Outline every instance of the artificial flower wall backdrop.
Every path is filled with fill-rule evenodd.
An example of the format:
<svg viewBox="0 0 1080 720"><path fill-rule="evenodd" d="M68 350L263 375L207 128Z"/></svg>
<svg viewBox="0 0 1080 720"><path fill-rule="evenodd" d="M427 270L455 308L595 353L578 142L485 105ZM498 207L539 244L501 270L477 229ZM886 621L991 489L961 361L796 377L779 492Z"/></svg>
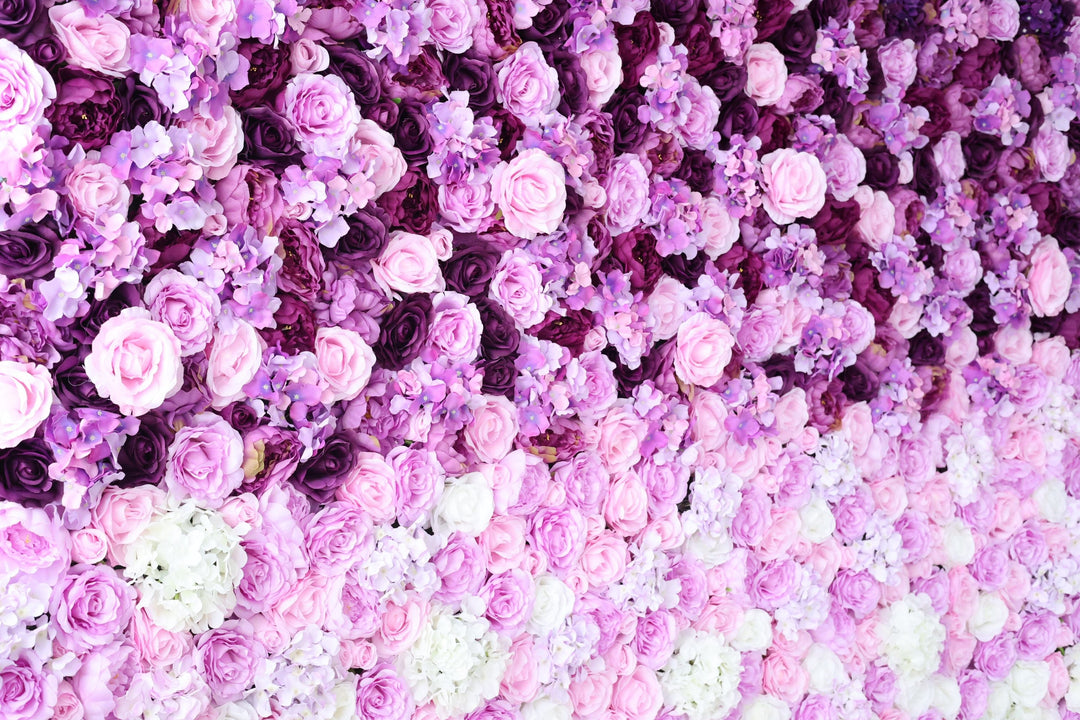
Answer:
<svg viewBox="0 0 1080 720"><path fill-rule="evenodd" d="M0 719L21 720L940 720L1080 718L1080 51L1080 18L1069 0L317 0L0 0Z"/></svg>

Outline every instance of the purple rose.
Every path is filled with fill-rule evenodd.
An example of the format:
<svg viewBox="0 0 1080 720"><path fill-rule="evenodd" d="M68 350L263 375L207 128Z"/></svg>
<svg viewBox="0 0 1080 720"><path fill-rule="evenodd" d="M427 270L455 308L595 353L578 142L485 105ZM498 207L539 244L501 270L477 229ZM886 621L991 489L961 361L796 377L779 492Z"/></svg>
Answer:
<svg viewBox="0 0 1080 720"><path fill-rule="evenodd" d="M79 653L110 644L125 630L134 612L136 597L136 591L123 580L113 568L105 566L76 565L70 569L54 589L49 608L52 628L56 631L57 640L66 648Z"/></svg>
<svg viewBox="0 0 1080 720"><path fill-rule="evenodd" d="M554 569L564 571L570 569L583 552L586 535L586 528L584 519L580 512L571 506L566 505L559 507L544 507L535 512L530 519L530 531L531 543L536 550L546 556L549 564Z"/></svg>
<svg viewBox="0 0 1080 720"><path fill-rule="evenodd" d="M312 569L324 575L335 576L342 574L360 558L368 556L374 547L371 520L359 509L347 503L333 502L326 505L307 519L304 525L305 535L305 544Z"/></svg>
<svg viewBox="0 0 1080 720"><path fill-rule="evenodd" d="M1024 615L1021 626L1017 634L1017 651L1020 658L1026 660L1041 661L1058 646L1058 636L1062 628L1062 624L1059 618L1046 611L1038 611Z"/></svg>
<svg viewBox="0 0 1080 720"><path fill-rule="evenodd" d="M12 448L0 450L0 500L13 502L32 507L41 507L59 499L63 490L63 483L52 478L48 472L49 464L55 461L55 456L47 443L39 438L31 438L20 443Z"/></svg>
<svg viewBox="0 0 1080 720"><path fill-rule="evenodd" d="M464 716L464 720L521 720L521 714L516 703L512 703L500 697L487 702L479 708L471 712Z"/></svg>
<svg viewBox="0 0 1080 720"><path fill-rule="evenodd" d="M302 539L275 527L250 531L244 538L241 544L247 556L241 580L237 588L237 614L245 617L268 610L280 602L297 582L299 578L298 570L304 567L302 553ZM295 529L295 523L290 516L287 524ZM275 508L278 513L282 508Z"/></svg>
<svg viewBox="0 0 1080 720"><path fill-rule="evenodd" d="M387 212L392 227L400 228L412 233L424 235L428 234L438 214L438 190L434 182L423 173L409 170L394 190L385 193L378 201L378 206Z"/></svg>
<svg viewBox="0 0 1080 720"><path fill-rule="evenodd" d="M963 720L977 720L983 716L988 705L989 693L989 684L985 675L979 671L971 669L962 672L958 680L961 698L961 706L959 716Z"/></svg>
<svg viewBox="0 0 1080 720"><path fill-rule="evenodd" d="M976 669L984 673L989 680L996 681L1005 680L1017 659L1017 652L1016 641L1011 633L1001 633L987 642L980 642L974 651L973 662Z"/></svg>
<svg viewBox="0 0 1080 720"><path fill-rule="evenodd" d="M1004 544L999 543L986 546L977 552L973 560L969 566L972 576L984 591L992 591L1002 588L1008 579L1009 564L1007 551Z"/></svg>
<svg viewBox="0 0 1080 720"><path fill-rule="evenodd" d="M324 504L329 502L334 496L337 490L344 482L349 471L354 465L359 448L356 438L348 431L339 431L328 438L324 446L307 462L301 464L290 480L293 485L315 503Z"/></svg>
<svg viewBox="0 0 1080 720"><path fill-rule="evenodd" d="M673 615L665 610L657 610L646 614L638 618L635 633L630 646L640 664L653 670L658 670L664 666L673 653L677 632L677 627Z"/></svg>
<svg viewBox="0 0 1080 720"><path fill-rule="evenodd" d="M765 563L748 579L748 591L751 599L756 606L769 611L773 611L788 601L791 594L795 589L796 575L796 564L791 560L779 560Z"/></svg>
<svg viewBox="0 0 1080 720"><path fill-rule="evenodd" d="M817 43L817 30L810 12L804 10L790 16L782 30L772 38L772 42L785 57L791 70L799 70L806 67Z"/></svg>
<svg viewBox="0 0 1080 720"><path fill-rule="evenodd" d="M378 631L380 624L379 594L368 587L367 577L361 580L354 569L346 573L339 594L331 597L331 602L336 604L329 614L331 624L329 628L345 639L358 639L371 637Z"/></svg>
<svg viewBox="0 0 1080 720"><path fill-rule="evenodd" d="M708 579L705 569L693 557L685 556L668 572L667 579L678 580L680 585L677 609L687 619L692 622L698 619L706 606L709 598Z"/></svg>
<svg viewBox="0 0 1080 720"><path fill-rule="evenodd" d="M57 702L58 678L42 667L42 662L29 650L17 658L8 658L8 664L0 672L0 716L8 720L47 720L54 717L53 711Z"/></svg>
<svg viewBox="0 0 1080 720"><path fill-rule="evenodd" d="M396 480L395 490L398 522L406 527L421 518L427 518L437 502L445 483L445 472L432 451L400 446L389 453L386 458L393 468Z"/></svg>
<svg viewBox="0 0 1080 720"><path fill-rule="evenodd" d="M412 714L414 706L411 693L405 682L388 663L381 663L363 674L357 685L356 698L356 710L359 716L368 720L407 720Z"/></svg>
<svg viewBox="0 0 1080 720"><path fill-rule="evenodd" d="M111 412L118 412L116 405L110 400L100 397L95 386L86 375L84 363L87 352L80 352L62 357L58 365L53 368L53 376L55 383L55 390L62 403L69 409L84 408L94 408Z"/></svg>
<svg viewBox="0 0 1080 720"><path fill-rule="evenodd" d="M328 256L354 267L359 261L372 259L379 256L389 239L389 231L390 219L386 212L373 204L346 218L348 229L333 249L327 252Z"/></svg>
<svg viewBox="0 0 1080 720"><path fill-rule="evenodd" d="M1048 550L1044 534L1034 525L1028 524L1014 533L1009 542L1009 556L1026 567L1033 574L1048 558Z"/></svg>
<svg viewBox="0 0 1080 720"><path fill-rule="evenodd" d="M425 294L412 294L406 296L399 302L392 306L389 312L380 319L380 331L378 339L373 349L380 366L389 370L400 370L418 357L426 342L432 315L433 306L430 297Z"/></svg>
<svg viewBox="0 0 1080 720"><path fill-rule="evenodd" d="M596 514L602 507L612 479L595 453L579 453L568 462L560 463L553 467L553 478L562 485L566 492L567 502L587 514Z"/></svg>
<svg viewBox="0 0 1080 720"><path fill-rule="evenodd" d="M867 572L844 569L839 571L830 587L830 592L842 608L852 611L857 619L861 619L870 615L875 611L881 596L880 584Z"/></svg>
<svg viewBox="0 0 1080 720"><path fill-rule="evenodd" d="M377 104L382 96L382 73L378 64L369 59L360 48L352 44L327 45L330 56L329 70L342 78L347 86L352 90L361 109Z"/></svg>
<svg viewBox="0 0 1080 720"><path fill-rule="evenodd" d="M118 463L124 474L123 480L116 483L126 487L144 484L158 484L163 477L169 452L175 433L160 415L155 413L149 413L140 417L140 425L137 433L128 437L118 453Z"/></svg>
<svg viewBox="0 0 1080 720"><path fill-rule="evenodd" d="M181 498L192 497L212 508L218 508L230 494L240 486L244 476L243 463L244 459L243 442L239 433L220 417L212 413L204 413L195 417L190 424L177 432L170 447L164 481L170 492Z"/></svg>
<svg viewBox="0 0 1080 720"><path fill-rule="evenodd" d="M477 297L474 302L478 309L483 325L483 331L481 337L481 353L483 357L491 359L511 355L517 351L520 340L520 334L513 320L497 302L487 297Z"/></svg>
<svg viewBox="0 0 1080 720"><path fill-rule="evenodd" d="M276 346L286 353L295 354L304 351L314 351L315 337L318 325L311 306L305 301L290 293L280 292L277 297L282 302L274 314L275 328L259 330L269 346Z"/></svg>
<svg viewBox="0 0 1080 720"><path fill-rule="evenodd" d="M495 72L489 59L476 57L467 53L463 55L446 53L443 62L443 71L451 91L466 91L469 95L469 106L478 114L484 114L496 104L495 92L496 84ZM553 2L547 6L549 8L557 4Z"/></svg>
<svg viewBox="0 0 1080 720"><path fill-rule="evenodd" d="M515 399L516 383L518 376L518 370L516 364L518 358L515 354L492 359L486 359L480 362L478 369L482 371L483 380L481 390L484 394L493 395L501 395L512 401Z"/></svg>
<svg viewBox="0 0 1080 720"><path fill-rule="evenodd" d="M898 691L896 675L886 666L875 664L868 666L864 682L864 691L867 698L873 703L873 707L879 712L891 705Z"/></svg>
<svg viewBox="0 0 1080 720"><path fill-rule="evenodd" d="M485 601L486 606L485 615L494 629L505 633L512 637L521 630L532 615L534 597L535 593L533 579L530 574L518 568L514 568L503 573L492 575L480 590L478 596Z"/></svg>
<svg viewBox="0 0 1080 720"><path fill-rule="evenodd" d="M244 146L239 156L242 161L282 170L290 164L299 164L302 159L302 153L294 137L293 131L285 118L267 106L257 106L241 112L241 122L245 137Z"/></svg>
<svg viewBox="0 0 1080 720"><path fill-rule="evenodd" d="M818 694L808 694L799 704L793 715L793 720L836 720L837 716L837 711L831 700L826 696Z"/></svg>
<svg viewBox="0 0 1080 720"><path fill-rule="evenodd" d="M928 576L914 579L911 584L911 592L916 593L921 593L926 595L930 598L932 607L940 614L944 614L949 610L950 588L948 574L938 567Z"/></svg>
<svg viewBox="0 0 1080 720"><path fill-rule="evenodd" d="M688 64L687 71L707 85L711 83L704 82L704 78L710 77L724 57L721 40L711 34L712 22L704 11L699 10L690 22L675 29L677 41L688 48Z"/></svg>
<svg viewBox="0 0 1080 720"><path fill-rule="evenodd" d="M417 167L425 164L432 147L432 141L430 136L426 109L424 105L418 101L406 98L398 104L398 116L393 126L389 128L395 139L395 144L411 167Z"/></svg>
<svg viewBox="0 0 1080 720"><path fill-rule="evenodd" d="M279 231L279 254L284 256L282 267L278 275L278 285L281 289L309 302L315 299L322 289L322 276L326 268L324 259L319 242L307 225L297 222L288 222Z"/></svg>
<svg viewBox="0 0 1080 720"><path fill-rule="evenodd" d="M144 296L144 301L153 319L166 323L181 342L181 355L186 357L203 351L212 338L217 317L221 311L220 298L208 285L190 276L168 268L156 275L147 286Z"/></svg>
<svg viewBox="0 0 1080 720"><path fill-rule="evenodd" d="M656 251L656 239L650 229L642 227L630 232L613 237L614 251L610 259L617 262L619 267L630 274L630 283L633 290L648 294L654 288L662 273L659 256Z"/></svg>
<svg viewBox="0 0 1080 720"><path fill-rule="evenodd" d="M489 283L501 258L501 252L489 241L481 237L466 235L454 239L454 252L450 259L442 263L442 270L448 289L473 297L486 296Z"/></svg>
<svg viewBox="0 0 1080 720"><path fill-rule="evenodd" d="M443 604L454 606L467 596L476 595L483 583L486 572L483 552L473 537L460 532L454 532L447 540L443 547L436 552L431 560L440 582L439 588L432 597Z"/></svg>
<svg viewBox="0 0 1080 720"><path fill-rule="evenodd" d="M203 634L195 642L195 666L209 687L216 703L227 703L240 700L253 685L257 672L268 656L263 644L255 637L251 624L245 620L229 620L219 627Z"/></svg>
<svg viewBox="0 0 1080 720"><path fill-rule="evenodd" d="M740 547L751 547L759 543L763 538L770 521L770 503L768 498L762 491L747 487L743 492L742 500L732 521L731 534L733 542Z"/></svg>
<svg viewBox="0 0 1080 720"><path fill-rule="evenodd" d="M554 0L542 8L533 18L531 27L518 31L521 39L537 42L545 51L560 47L565 43L569 36L573 22L567 22L567 16L570 10L568 0Z"/></svg>
<svg viewBox="0 0 1080 720"><path fill-rule="evenodd" d="M636 151L644 139L647 125L638 120L638 110L646 104L643 94L637 89L632 88L627 90L618 90L606 106L606 110L611 114L612 129L614 138L613 147L616 154Z"/></svg>

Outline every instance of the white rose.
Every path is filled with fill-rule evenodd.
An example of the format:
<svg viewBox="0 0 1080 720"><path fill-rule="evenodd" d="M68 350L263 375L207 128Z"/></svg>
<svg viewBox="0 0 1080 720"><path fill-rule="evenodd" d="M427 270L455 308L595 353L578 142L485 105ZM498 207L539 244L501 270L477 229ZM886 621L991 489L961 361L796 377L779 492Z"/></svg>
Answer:
<svg viewBox="0 0 1080 720"><path fill-rule="evenodd" d="M750 608L745 611L734 636L730 641L730 645L741 652L759 652L764 653L770 646L773 640L772 619L766 611L756 608Z"/></svg>
<svg viewBox="0 0 1080 720"><path fill-rule="evenodd" d="M952 519L943 527L942 540L948 562L954 567L967 565L973 559L975 552L974 537L969 527L960 519Z"/></svg>
<svg viewBox="0 0 1080 720"><path fill-rule="evenodd" d="M800 534L812 543L819 543L830 537L836 528L835 519L825 500L818 496L816 496L799 511L801 522Z"/></svg>
<svg viewBox="0 0 1080 720"><path fill-rule="evenodd" d="M1050 667L1046 662L1021 660L1014 665L1006 681L1009 687L1010 696L1014 702L1026 708L1034 708L1047 695L1050 679Z"/></svg>
<svg viewBox="0 0 1080 720"><path fill-rule="evenodd" d="M1046 520L1052 523L1063 523L1066 518L1066 510L1069 505L1063 480L1056 478L1047 478L1033 493L1034 500L1041 516Z"/></svg>
<svg viewBox="0 0 1080 720"><path fill-rule="evenodd" d="M933 704L946 720L952 720L958 716L961 705L961 695L957 681L953 678L940 675L933 675L929 681L934 685L935 695Z"/></svg>
<svg viewBox="0 0 1080 720"><path fill-rule="evenodd" d="M819 643L815 643L809 648L805 657L802 662L803 667L808 673L810 680L810 689L816 693L828 694L833 693L837 685L845 683L849 680L842 661L831 649Z"/></svg>
<svg viewBox="0 0 1080 720"><path fill-rule="evenodd" d="M1004 682L991 682L988 696L987 705L984 716L986 720L1004 719L1008 717L1010 708L1012 707L1012 700L1008 685Z"/></svg>
<svg viewBox="0 0 1080 720"><path fill-rule="evenodd" d="M551 697L544 695L522 705L520 711L522 720L571 720L572 715L569 703L559 702L554 701Z"/></svg>
<svg viewBox="0 0 1080 720"><path fill-rule="evenodd" d="M761 695L754 699L743 708L742 713L743 720L788 720L791 716L791 711L789 707L784 701L770 695Z"/></svg>
<svg viewBox="0 0 1080 720"><path fill-rule="evenodd" d="M914 679L906 679L900 676L898 693L895 701L898 708L902 710L910 717L918 717L926 713L932 706L935 696L935 688L928 678Z"/></svg>
<svg viewBox="0 0 1080 720"><path fill-rule="evenodd" d="M974 613L967 623L969 632L978 640L982 642L987 642L997 635L1003 630L1009 615L1009 609L998 593L980 593L978 599Z"/></svg>
<svg viewBox="0 0 1080 720"><path fill-rule="evenodd" d="M492 488L484 475L478 472L465 474L456 480L448 482L436 507L432 522L432 526L436 533L443 536L459 531L474 537L480 535L488 526L494 513L494 496Z"/></svg>
<svg viewBox="0 0 1080 720"><path fill-rule="evenodd" d="M536 578L533 612L529 625L529 629L537 634L545 634L561 626L570 615L573 609L575 601L575 596L571 588L554 576L549 574L545 574Z"/></svg>

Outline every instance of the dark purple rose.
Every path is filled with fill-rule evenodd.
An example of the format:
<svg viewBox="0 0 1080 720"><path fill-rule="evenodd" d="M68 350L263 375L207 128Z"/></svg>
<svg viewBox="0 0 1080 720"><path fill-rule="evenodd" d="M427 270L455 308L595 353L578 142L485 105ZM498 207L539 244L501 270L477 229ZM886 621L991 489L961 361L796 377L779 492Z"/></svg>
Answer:
<svg viewBox="0 0 1080 720"><path fill-rule="evenodd" d="M304 156L295 140L295 134L287 121L279 114L267 106L260 106L241 111L241 119L245 138L244 147L240 155L242 160L280 170L291 164L299 164Z"/></svg>
<svg viewBox="0 0 1080 720"><path fill-rule="evenodd" d="M617 25L615 30L618 43L619 54L623 62L623 88L632 88L637 87L644 69L650 64L659 46L659 30L656 19L648 12L639 12L631 25Z"/></svg>
<svg viewBox="0 0 1080 720"><path fill-rule="evenodd" d="M63 489L63 482L52 480L47 468L56 459L45 440L32 438L19 443L15 448L0 450L0 500L19 503L26 506L41 507L59 498Z"/></svg>
<svg viewBox="0 0 1080 720"><path fill-rule="evenodd" d="M646 381L655 381L670 364L670 357L666 350L669 342L657 344L647 355L642 357L638 368L631 369L622 364L621 360L612 348L605 349L604 354L617 365L614 372L620 397L630 397L637 388Z"/></svg>
<svg viewBox="0 0 1080 720"><path fill-rule="evenodd" d="M123 80L122 97L124 104L123 114L120 124L120 129L129 130L138 126L143 126L152 121L168 126L172 117L172 113L162 106L156 90L140 83L136 76L128 76Z"/></svg>
<svg viewBox="0 0 1080 720"><path fill-rule="evenodd" d="M42 16L45 5L41 0L0 0L0 37L6 38L16 44L21 45L21 40L34 30Z"/></svg>
<svg viewBox="0 0 1080 720"><path fill-rule="evenodd" d="M246 434L260 425L260 416L252 406L245 402L235 402L222 409L221 415L231 426L242 434Z"/></svg>
<svg viewBox="0 0 1080 720"><path fill-rule="evenodd" d="M884 32L891 36L911 37L918 42L927 35L930 23L926 16L925 3L921 0L890 0L888 4L883 4L884 14Z"/></svg>
<svg viewBox="0 0 1080 720"><path fill-rule="evenodd" d="M313 351L317 323L310 306L308 302L288 293L279 292L278 296L281 300L281 305L274 315L276 328L260 331L269 345L278 345L285 353L296 354L303 351Z"/></svg>
<svg viewBox="0 0 1080 720"><path fill-rule="evenodd" d="M409 171L395 190L385 193L378 201L379 207L386 211L392 228L399 228L417 234L426 235L430 230L438 211L437 188L424 172Z"/></svg>
<svg viewBox="0 0 1080 720"><path fill-rule="evenodd" d="M557 71L561 98L558 108L559 112L568 116L584 112L589 107L589 92L586 76L580 65L577 55L568 51L557 51L551 54L550 62Z"/></svg>
<svg viewBox="0 0 1080 720"><path fill-rule="evenodd" d="M929 119L920 129L920 133L930 138L932 146L946 132L951 129L951 114L942 91L936 88L924 87L909 88L904 97L904 101L913 106L922 106L929 112Z"/></svg>
<svg viewBox="0 0 1080 720"><path fill-rule="evenodd" d="M271 103L285 84L291 72L290 53L290 46L284 43L272 45L250 40L243 40L237 51L249 61L248 84L240 90L230 92L230 98L237 107L244 108Z"/></svg>
<svg viewBox="0 0 1080 720"><path fill-rule="evenodd" d="M998 138L987 134L975 132L962 140L962 150L966 165L966 176L978 180L986 179L995 173L998 161L1002 151L1002 147Z"/></svg>
<svg viewBox="0 0 1080 720"><path fill-rule="evenodd" d="M632 289L650 293L661 275L660 258L656 251L656 239L650 229L639 228L613 238L614 246L610 261L615 261L622 270L630 273L630 282Z"/></svg>
<svg viewBox="0 0 1080 720"><path fill-rule="evenodd" d="M683 180L689 185L691 189L704 195L711 193L714 181L712 161L702 151L691 148L684 149L683 159L673 176Z"/></svg>
<svg viewBox="0 0 1080 720"><path fill-rule="evenodd" d="M59 232L56 223L51 216L47 216L39 223L29 223L16 230L0 231L0 274L15 278L20 277L29 280L43 277L52 271L52 259L60 244Z"/></svg>
<svg viewBox="0 0 1080 720"><path fill-rule="evenodd" d="M717 130L724 139L729 139L735 135L741 135L745 137L751 137L755 131L759 120L759 113L757 104L746 95L741 94L722 104L718 121Z"/></svg>
<svg viewBox="0 0 1080 720"><path fill-rule="evenodd" d="M118 128L123 115L123 101L112 80L92 72L73 67L63 67L57 74L57 99L47 108L46 115L51 124L54 137L64 137L73 144L80 144L88 151L102 148Z"/></svg>
<svg viewBox="0 0 1080 720"><path fill-rule="evenodd" d="M393 306L387 314L380 319L380 332L379 337L373 349L380 366L390 370L400 370L418 356L427 338L433 310L432 301L428 295L420 293L405 296L401 301Z"/></svg>
<svg viewBox="0 0 1080 720"><path fill-rule="evenodd" d="M1053 234L1064 246L1072 248L1075 250L1080 250L1080 215L1069 213L1063 213L1057 220Z"/></svg>
<svg viewBox="0 0 1080 720"><path fill-rule="evenodd" d="M124 486L132 486L146 484L158 484L163 477L168 456L168 450L173 440L174 432L161 415L154 413L149 413L140 417L140 425L137 433L127 438L118 455L119 466L124 472L124 480L118 483Z"/></svg>
<svg viewBox="0 0 1080 720"><path fill-rule="evenodd" d="M697 13L698 5L697 0L653 0L650 11L657 21L670 23L673 27L684 26L692 21Z"/></svg>
<svg viewBox="0 0 1080 720"><path fill-rule="evenodd" d="M793 4L787 0L758 0L755 15L757 19L757 42L771 40L772 36L783 28L792 14Z"/></svg>
<svg viewBox="0 0 1080 720"><path fill-rule="evenodd" d="M365 108L378 103L382 96L382 75L379 65L367 57L359 48L349 44L327 45L330 56L329 70L340 77L352 91L359 107L363 113Z"/></svg>
<svg viewBox="0 0 1080 720"><path fill-rule="evenodd" d="M495 301L485 297L480 297L473 300L479 311L483 327L481 338L481 354L484 358L491 359L507 356L516 352L520 341L520 334L513 320Z"/></svg>
<svg viewBox="0 0 1080 720"><path fill-rule="evenodd" d="M688 72L700 79L707 76L716 69L724 56L720 40L711 34L712 24L704 11L699 11L692 21L683 26L675 27L676 40L688 49Z"/></svg>
<svg viewBox="0 0 1080 720"><path fill-rule="evenodd" d="M899 179L899 159L884 147L877 147L862 151L866 161L866 184L873 189L888 191L895 187Z"/></svg>
<svg viewBox="0 0 1080 720"><path fill-rule="evenodd" d="M454 240L454 252L450 259L442 263L443 276L449 289L473 297L485 295L502 254L487 240L474 236L462 236Z"/></svg>
<svg viewBox="0 0 1080 720"><path fill-rule="evenodd" d="M554 0L542 8L538 14L534 16L532 26L518 32L523 40L537 42L544 50L562 47L569 36L572 24L565 21L570 8L568 0Z"/></svg>
<svg viewBox="0 0 1080 720"><path fill-rule="evenodd" d="M746 71L744 67L724 62L720 62L706 74L699 78L702 84L710 86L714 91L723 109L723 104L728 102L741 95L746 86Z"/></svg>
<svg viewBox="0 0 1080 720"><path fill-rule="evenodd" d="M501 150L500 154L501 160L508 161L515 156L517 144L525 134L525 125L516 115L501 107L495 107L490 113L498 133L498 144Z"/></svg>
<svg viewBox="0 0 1080 720"><path fill-rule="evenodd" d="M294 486L316 503L324 504L332 500L337 489L343 484L348 473L355 463L359 447L357 440L350 431L339 431L330 437L324 446L307 462L301 464L290 480Z"/></svg>
<svg viewBox="0 0 1080 720"><path fill-rule="evenodd" d="M841 202L828 195L824 207L808 224L815 229L818 245L825 245L841 244L849 239L861 213L858 203L853 200Z"/></svg>
<svg viewBox="0 0 1080 720"><path fill-rule="evenodd" d="M819 114L831 116L836 122L838 132L846 132L851 126L854 114L854 106L849 102L847 89L839 85L834 75L826 74L822 80L822 89L824 93L824 98L822 104L817 110Z"/></svg>
<svg viewBox="0 0 1080 720"><path fill-rule="evenodd" d="M678 280L689 287L695 287L699 278L705 273L707 257L699 251L692 260L681 254L678 254L662 257L660 262L662 270L668 275Z"/></svg>
<svg viewBox="0 0 1080 720"><path fill-rule="evenodd" d="M346 218L348 229L332 250L327 251L328 255L349 264L378 257L388 241L390 219L385 211L374 205L369 206Z"/></svg>
<svg viewBox="0 0 1080 720"><path fill-rule="evenodd" d="M116 316L125 308L141 305L140 295L137 286L130 284L120 284L106 299L91 301L89 312L76 320L74 325L70 329L73 339L81 343L89 344L98 333L102 324L109 319Z"/></svg>
<svg viewBox="0 0 1080 720"><path fill-rule="evenodd" d="M762 146L758 153L763 155L787 145L792 129L791 121L787 116L779 114L771 109L767 109L760 115L755 134L762 140Z"/></svg>
<svg viewBox="0 0 1080 720"><path fill-rule="evenodd" d="M395 144L401 152L407 162L413 167L417 167L425 163L431 150L431 140L428 130L427 109L418 101L407 98L398 103L398 116L394 125L389 129L395 138Z"/></svg>
<svg viewBox="0 0 1080 720"><path fill-rule="evenodd" d="M101 398L98 394L95 385L87 378L83 364L86 354L74 353L64 356L53 369L56 393L61 401L67 409L88 408L96 408L118 413L118 409L110 400Z"/></svg>
<svg viewBox="0 0 1080 720"><path fill-rule="evenodd" d="M938 366L944 364L945 356L945 348L941 338L931 336L926 330L922 330L910 339L909 357L914 366Z"/></svg>
<svg viewBox="0 0 1080 720"><path fill-rule="evenodd" d="M742 288L746 296L748 304L754 302L763 285L761 274L764 268L764 261L760 255L749 253L744 245L738 243L717 260L717 268L726 270L738 278L737 285Z"/></svg>
<svg viewBox="0 0 1080 720"><path fill-rule="evenodd" d="M647 127L646 123L641 123L638 118L638 109L645 104L644 95L638 89L618 90L604 109L610 113L614 138L614 149L616 154L635 151L643 140Z"/></svg>
<svg viewBox="0 0 1080 720"><path fill-rule="evenodd" d="M384 129L392 126L396 123L398 114L398 106L394 99L385 96L376 103L360 109L364 117L374 122Z"/></svg>
<svg viewBox="0 0 1080 720"><path fill-rule="evenodd" d="M576 356L582 352L585 337L593 325L591 314L585 311L568 309L565 315L560 315L553 311L549 311L545 319L534 332L535 336L540 339L554 342L567 348Z"/></svg>
<svg viewBox="0 0 1080 720"><path fill-rule="evenodd" d="M322 287L322 276L325 269L325 262L318 239L306 225L293 221L285 223L280 229L278 253L283 256L283 263L278 276L278 287L285 292L292 293L311 302L319 295Z"/></svg>
<svg viewBox="0 0 1080 720"><path fill-rule="evenodd" d="M200 236L200 232L196 230L189 230L181 231L174 228L165 233L158 232L151 221L143 229L147 247L160 253L159 257L151 267L151 271L156 273L165 268L174 266L188 258L192 249Z"/></svg>
<svg viewBox="0 0 1080 720"><path fill-rule="evenodd" d="M54 68L66 59L67 55L66 50L58 38L53 33L49 32L33 42L28 51L36 63L50 69Z"/></svg>
<svg viewBox="0 0 1080 720"><path fill-rule="evenodd" d="M852 262L853 279L852 284L852 298L858 302L870 311L878 325L884 323L890 315L895 299L890 292L881 288L877 281L877 271L867 259L860 259Z"/></svg>
<svg viewBox="0 0 1080 720"><path fill-rule="evenodd" d="M791 16L783 28L773 39L776 46L788 61L792 69L801 69L806 67L817 43L817 31L811 13L806 9Z"/></svg>
<svg viewBox="0 0 1080 720"><path fill-rule="evenodd" d="M406 67L394 76L394 83L401 87L410 88L414 91L414 95L426 101L438 98L446 87L447 81L443 74L441 65L434 47L426 46L409 63Z"/></svg>
<svg viewBox="0 0 1080 720"><path fill-rule="evenodd" d="M483 374L482 392L489 395L502 395L512 401L514 400L515 386L518 373L516 366L516 355L505 356L481 362L479 367Z"/></svg>
<svg viewBox="0 0 1080 720"><path fill-rule="evenodd" d="M490 61L485 58L447 53L443 61L443 71L451 91L456 90L469 92L469 105L477 114L484 114L496 104L495 92L496 84L494 69ZM552 3L549 8L556 3Z"/></svg>
<svg viewBox="0 0 1080 720"><path fill-rule="evenodd" d="M520 45L520 40L514 28L514 3L510 0L485 0L487 7L487 14L488 26L497 45L505 49L510 49Z"/></svg>
<svg viewBox="0 0 1080 720"><path fill-rule="evenodd" d="M840 26L843 27L850 14L849 2L846 0L813 0L808 8L815 23L819 27L823 27L827 24L828 18L835 18Z"/></svg>
<svg viewBox="0 0 1080 720"><path fill-rule="evenodd" d="M988 39L983 39L972 49L964 53L954 72L954 78L963 83L965 87L980 91L989 85L994 78L1001 73L1001 49L998 42Z"/></svg>
<svg viewBox="0 0 1080 720"><path fill-rule="evenodd" d="M781 387L776 392L780 395L785 394L795 386L796 374L793 357L782 355L774 355L760 365L768 378L779 378L781 382Z"/></svg>
<svg viewBox="0 0 1080 720"><path fill-rule="evenodd" d="M935 198L937 189L941 183L940 173L934 159L931 145L917 150L913 154L913 167L914 173L913 184L916 191L924 197L931 200Z"/></svg>

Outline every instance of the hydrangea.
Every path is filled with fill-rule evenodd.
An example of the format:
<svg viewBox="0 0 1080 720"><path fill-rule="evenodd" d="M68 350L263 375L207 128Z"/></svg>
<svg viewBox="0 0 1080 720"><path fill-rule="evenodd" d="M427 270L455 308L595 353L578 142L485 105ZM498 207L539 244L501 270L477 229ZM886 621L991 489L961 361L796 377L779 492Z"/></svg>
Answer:
<svg viewBox="0 0 1080 720"><path fill-rule="evenodd" d="M706 720L717 717L724 717L736 707L740 701L739 684L742 668L742 658L740 653L726 643L722 637L689 629L680 635L673 655L666 665L657 673L666 703L679 713L683 713L691 720Z"/></svg>

